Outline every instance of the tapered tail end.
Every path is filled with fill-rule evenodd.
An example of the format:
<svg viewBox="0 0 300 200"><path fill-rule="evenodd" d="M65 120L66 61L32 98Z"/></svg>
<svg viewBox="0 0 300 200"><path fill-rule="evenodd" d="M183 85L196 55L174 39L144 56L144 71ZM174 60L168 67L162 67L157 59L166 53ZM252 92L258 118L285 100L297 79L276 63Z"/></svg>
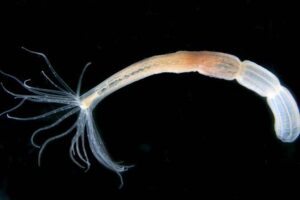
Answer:
<svg viewBox="0 0 300 200"><path fill-rule="evenodd" d="M293 142L298 138L300 131L300 119L299 110L296 102L291 93L284 87L282 87L280 91L275 95L271 97L267 98L268 104L270 107L274 115L275 121L275 128L276 134L279 139L284 142Z"/></svg>

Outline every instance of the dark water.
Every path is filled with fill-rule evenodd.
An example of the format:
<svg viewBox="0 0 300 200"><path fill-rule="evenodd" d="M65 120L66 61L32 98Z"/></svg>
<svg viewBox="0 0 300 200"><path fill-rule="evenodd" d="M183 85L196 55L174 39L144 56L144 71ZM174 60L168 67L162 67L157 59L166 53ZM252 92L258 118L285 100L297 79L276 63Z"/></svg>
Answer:
<svg viewBox="0 0 300 200"><path fill-rule="evenodd" d="M66 137L50 144L43 154L41 168L37 164L38 149L30 145L31 132L56 120L56 116L39 121L25 122L9 120L2 116L0 122L0 200L61 198L104 199L115 197L130 198L135 197L142 198L165 195L182 195L186 198L193 196L203 199L224 198L237 199L299 196L298 188L300 155L299 140L292 144L284 144L277 140L273 128L273 117L263 98L233 82L227 82L191 73L182 75L164 74L150 77L127 87L111 95L98 105L94 113L96 121L109 152L114 159L135 166L123 175L125 185L120 190L118 176L105 169L91 156L92 168L86 173L75 165L69 157L68 152L72 135ZM299 103L300 98L298 72L299 14L296 3L283 2L243 0L239 1L195 1L167 2L141 1L137 3L92 1L40 1L18 0L0 4L0 69L17 76L22 80L32 78L34 84L41 87L48 86L40 73L41 69L50 72L42 59L21 50L22 46L47 54L58 72L71 87L75 88L81 69L89 60L93 63L84 77L82 88L83 92L95 86L109 76L130 64L150 56L183 50L207 50L225 52L259 63L277 75L285 86L291 89ZM54 109L55 105L28 105L14 112L15 116L28 116ZM73 123L71 118L59 127L40 135L37 139L40 144L50 136L66 130ZM0 111L5 110L17 104L17 101L1 90L0 95ZM19 86L1 75L0 80L9 88L18 92L23 92Z"/></svg>

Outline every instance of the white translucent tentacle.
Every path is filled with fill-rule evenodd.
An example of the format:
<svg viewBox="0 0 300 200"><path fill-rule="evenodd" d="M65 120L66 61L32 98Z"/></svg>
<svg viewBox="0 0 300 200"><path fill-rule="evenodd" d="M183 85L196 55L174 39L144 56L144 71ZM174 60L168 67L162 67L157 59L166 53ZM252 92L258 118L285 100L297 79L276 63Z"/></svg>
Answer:
<svg viewBox="0 0 300 200"><path fill-rule="evenodd" d="M54 127L58 125L67 118L76 113L77 111L78 113L79 108L73 108L73 109L58 119L58 120L51 124L47 126L40 128L33 132L32 136L31 137L31 141L32 145L39 148L41 146L37 145L34 141L34 137L35 139L36 135L42 131L44 131Z"/></svg>
<svg viewBox="0 0 300 200"><path fill-rule="evenodd" d="M38 52L30 50L24 47L22 47L22 49L30 53L35 54L40 56L44 59L52 73L59 83L69 92L73 94L75 94L74 92L68 85L57 73L54 69L52 65L45 54Z"/></svg>
<svg viewBox="0 0 300 200"><path fill-rule="evenodd" d="M10 119L25 121L28 120L35 120L39 119L44 118L57 113L60 112L73 108L75 107L72 105L66 105L68 106L64 106L53 110L37 116L29 117L20 117L10 116L8 113L7 117Z"/></svg>
<svg viewBox="0 0 300 200"><path fill-rule="evenodd" d="M69 151L69 155L72 161L78 166L83 169L85 168L83 165L78 162L74 156L75 154L74 150L74 146L71 145Z"/></svg>
<svg viewBox="0 0 300 200"><path fill-rule="evenodd" d="M80 136L81 140L81 145L83 152L84 157L87 165L86 168L85 172L86 171L87 172L89 170L90 166L91 165L86 151L85 144L85 138L84 140L85 136L84 134Z"/></svg>
<svg viewBox="0 0 300 200"><path fill-rule="evenodd" d="M87 136L89 144L89 146L95 158L105 167L111 170L117 174L119 176L120 180L120 184L119 188L123 187L123 179L121 173L128 170L128 169L133 166L127 166L118 164L118 163L113 161L109 155L104 144L102 139L101 138L100 134L97 129L90 110L87 110L86 113L87 123L86 121L87 131Z"/></svg>
<svg viewBox="0 0 300 200"><path fill-rule="evenodd" d="M0 112L0 116L1 116L7 113L11 112L15 110L21 106L23 105L26 100L26 98L23 99L15 106L14 107L7 110L1 113Z"/></svg>
<svg viewBox="0 0 300 200"><path fill-rule="evenodd" d="M77 101L73 99L67 98L69 97L59 96L61 97L52 96L51 94L47 95L42 95L44 96L38 95L29 95L19 94L12 92L6 88L3 84L4 83L1 83L1 87L2 87L4 91L16 98L25 99L29 101L36 102L52 103L65 104L69 104L67 105L73 104L73 105L77 103Z"/></svg>
<svg viewBox="0 0 300 200"><path fill-rule="evenodd" d="M90 163L88 158L86 152L84 144L84 139L80 139L85 137L84 136L86 123L84 110L83 112L81 112L79 117L78 118L77 127L77 131L75 135L72 140L71 145L71 151L70 153L72 154L71 157L74 162L74 160L76 161L75 163L81 167L83 168L83 166L77 162L76 158L73 156L77 155L81 161L83 161L86 165L87 170L89 169ZM81 150L82 150L84 154L85 155L82 155ZM80 149L79 145L81 144L81 149Z"/></svg>
<svg viewBox="0 0 300 200"><path fill-rule="evenodd" d="M76 93L79 98L80 94L80 93L82 82L83 77L86 70L91 64L91 62L88 62L84 67L80 75L79 80L77 86L77 88Z"/></svg>
<svg viewBox="0 0 300 200"><path fill-rule="evenodd" d="M55 85L54 81L52 81L49 77L49 75L48 77L44 71L41 71L42 75L46 78L47 81L50 81L48 82L54 86L54 87L63 92L67 92L66 91L56 84Z"/></svg>
<svg viewBox="0 0 300 200"><path fill-rule="evenodd" d="M47 145L51 142L55 140L65 136L71 132L76 127L77 123L76 121L68 130L60 134L50 138L45 141L41 147L38 155L38 164L40 167L41 163L41 158L42 154L44 151Z"/></svg>
<svg viewBox="0 0 300 200"><path fill-rule="evenodd" d="M31 79L29 79L23 82L24 86L28 89L31 89L37 92L40 92L40 94L51 94L60 96L64 96L73 98L73 96L71 94L64 91L55 90L51 89L40 88L29 85L28 84L29 81L31 81Z"/></svg>
<svg viewBox="0 0 300 200"><path fill-rule="evenodd" d="M70 93L67 93L65 90L61 91L53 90L49 89L45 89L33 87L27 85L27 82L31 80L32 79L28 79L23 82L19 79L16 77L12 75L7 73L0 70L0 73L9 78L14 80L15 81L21 86L27 90L35 94L41 94L41 93L37 92L39 91L43 92L44 89L44 92L47 92L42 94L46 94L49 94L49 92L54 94L66 96L70 97ZM44 75L51 84L55 86L55 83L48 77L44 74Z"/></svg>

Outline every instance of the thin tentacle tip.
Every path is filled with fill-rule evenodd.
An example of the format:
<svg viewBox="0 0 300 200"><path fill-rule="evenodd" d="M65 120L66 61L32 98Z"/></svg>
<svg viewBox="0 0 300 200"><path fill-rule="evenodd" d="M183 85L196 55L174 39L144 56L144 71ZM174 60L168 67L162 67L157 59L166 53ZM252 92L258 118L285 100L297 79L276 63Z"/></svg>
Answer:
<svg viewBox="0 0 300 200"><path fill-rule="evenodd" d="M121 173L117 173L118 177L119 177L120 183L118 187L118 189L122 189L124 185L124 183L123 178Z"/></svg>
<svg viewBox="0 0 300 200"><path fill-rule="evenodd" d="M36 148L40 149L41 147L42 146L32 143L30 144Z"/></svg>
<svg viewBox="0 0 300 200"><path fill-rule="evenodd" d="M32 50L30 50L27 48L23 46L21 46L21 49L27 51L28 52L32 52Z"/></svg>
<svg viewBox="0 0 300 200"><path fill-rule="evenodd" d="M31 81L31 79L27 79L26 80L25 79L23 83L25 86L27 82Z"/></svg>
<svg viewBox="0 0 300 200"><path fill-rule="evenodd" d="M88 165L84 171L86 174L90 169L90 165Z"/></svg>
<svg viewBox="0 0 300 200"><path fill-rule="evenodd" d="M38 167L41 167L41 162L39 158L38 161Z"/></svg>

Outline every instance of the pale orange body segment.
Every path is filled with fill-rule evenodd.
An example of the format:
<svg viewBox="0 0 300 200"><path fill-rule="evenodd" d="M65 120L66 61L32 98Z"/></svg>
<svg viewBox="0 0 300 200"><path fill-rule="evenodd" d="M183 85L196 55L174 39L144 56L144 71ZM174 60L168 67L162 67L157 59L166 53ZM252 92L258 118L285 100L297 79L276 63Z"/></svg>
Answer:
<svg viewBox="0 0 300 200"><path fill-rule="evenodd" d="M204 51L179 51L177 52L155 56L142 60L131 65L116 73L105 80L97 86L86 93L81 97L81 101L88 106L92 104L96 104L104 98L115 91L132 83L152 75L164 73L177 73L198 72L201 74L212 77L228 80L232 80L236 78L241 70L240 69L242 65L240 61L237 57L224 53ZM95 95L96 92L99 96ZM91 101L92 99L96 101Z"/></svg>
<svg viewBox="0 0 300 200"><path fill-rule="evenodd" d="M150 63L155 66L157 72L185 73L186 72L198 72L204 75L225 79L231 80L235 78L238 73L240 69L241 64L240 60L236 57L228 54L216 52L204 51L178 51L178 52L156 56L151 57L136 63L134 65L142 66Z"/></svg>
<svg viewBox="0 0 300 200"><path fill-rule="evenodd" d="M189 52L189 54L193 55L192 58L195 63L197 67L197 71L201 74L208 76L229 80L232 80L236 78L240 71L241 65L241 64L240 60L236 57L228 54L216 52L202 51L198 52Z"/></svg>

